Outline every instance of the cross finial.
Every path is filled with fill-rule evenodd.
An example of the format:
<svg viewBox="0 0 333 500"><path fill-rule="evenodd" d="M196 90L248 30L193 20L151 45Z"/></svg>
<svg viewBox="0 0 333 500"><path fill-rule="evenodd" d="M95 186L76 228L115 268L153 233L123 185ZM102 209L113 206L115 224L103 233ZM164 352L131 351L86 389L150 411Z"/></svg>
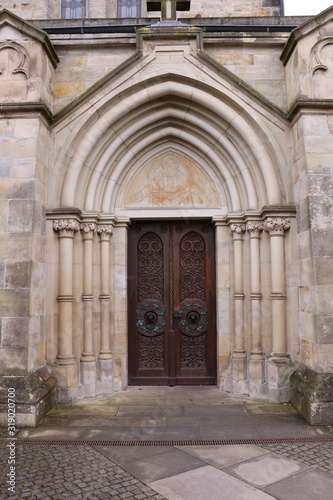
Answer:
<svg viewBox="0 0 333 500"><path fill-rule="evenodd" d="M161 0L161 20L164 21L171 21L176 20L176 0Z"/></svg>

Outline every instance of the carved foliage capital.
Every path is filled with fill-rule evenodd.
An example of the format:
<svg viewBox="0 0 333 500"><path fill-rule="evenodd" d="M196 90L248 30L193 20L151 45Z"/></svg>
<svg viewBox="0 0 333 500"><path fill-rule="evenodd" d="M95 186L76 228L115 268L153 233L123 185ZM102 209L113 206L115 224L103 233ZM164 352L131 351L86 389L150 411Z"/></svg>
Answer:
<svg viewBox="0 0 333 500"><path fill-rule="evenodd" d="M110 224L101 224L97 226L97 233L100 235L101 241L109 241L113 231L113 226Z"/></svg>
<svg viewBox="0 0 333 500"><path fill-rule="evenodd" d="M83 235L83 238L86 239L92 239L94 234L96 231L96 224L94 223L89 222L85 223L81 223L80 225L80 229Z"/></svg>
<svg viewBox="0 0 333 500"><path fill-rule="evenodd" d="M259 221L248 221L246 227L247 231L250 233L250 237L259 237L260 235L260 233L263 229L263 223Z"/></svg>
<svg viewBox="0 0 333 500"><path fill-rule="evenodd" d="M234 239L242 239L243 231L244 233L246 228L245 224L241 223L237 223L239 224L231 224L230 226L230 230L232 234Z"/></svg>
<svg viewBox="0 0 333 500"><path fill-rule="evenodd" d="M53 223L53 230L59 233L59 237L74 237L74 233L80 229L80 226L78 221L74 219L62 219L58 220L54 220Z"/></svg>
<svg viewBox="0 0 333 500"><path fill-rule="evenodd" d="M264 229L271 235L277 234L280 235L284 235L284 232L290 228L290 220L279 217L275 218L267 218L264 225Z"/></svg>

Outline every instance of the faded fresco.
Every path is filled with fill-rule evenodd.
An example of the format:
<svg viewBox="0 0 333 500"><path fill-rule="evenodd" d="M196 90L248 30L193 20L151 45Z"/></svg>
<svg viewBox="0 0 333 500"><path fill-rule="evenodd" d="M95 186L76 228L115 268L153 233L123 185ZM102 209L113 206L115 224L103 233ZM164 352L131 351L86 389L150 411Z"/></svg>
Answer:
<svg viewBox="0 0 333 500"><path fill-rule="evenodd" d="M169 152L159 156L145 165L134 178L125 197L125 206L129 206L190 207L216 207L220 206L220 202L218 194L212 182L204 171L191 160L183 155Z"/></svg>

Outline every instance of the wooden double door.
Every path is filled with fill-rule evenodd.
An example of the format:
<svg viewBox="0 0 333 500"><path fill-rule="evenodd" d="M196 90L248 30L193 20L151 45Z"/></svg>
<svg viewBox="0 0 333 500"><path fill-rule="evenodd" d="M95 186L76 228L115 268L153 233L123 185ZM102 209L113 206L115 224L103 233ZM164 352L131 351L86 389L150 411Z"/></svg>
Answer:
<svg viewBox="0 0 333 500"><path fill-rule="evenodd" d="M128 313L128 322L129 385L214 385L216 381L216 331L215 308L215 258L214 229L209 221L135 222L129 228L128 261L128 288L129 292Z"/></svg>

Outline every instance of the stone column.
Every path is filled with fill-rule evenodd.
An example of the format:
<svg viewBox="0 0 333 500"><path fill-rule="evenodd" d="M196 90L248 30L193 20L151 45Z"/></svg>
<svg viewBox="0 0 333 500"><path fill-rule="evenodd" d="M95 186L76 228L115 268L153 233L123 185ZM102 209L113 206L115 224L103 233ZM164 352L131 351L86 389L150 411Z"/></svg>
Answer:
<svg viewBox="0 0 333 500"><path fill-rule="evenodd" d="M216 289L217 297L216 305L217 309L216 313L217 321L217 344L218 376L217 385L221 389L232 393L232 378L231 373L232 365L230 357L231 353L230 322L231 323L230 313L231 309L230 304L231 299L230 294L230 229L225 217L221 216L216 216L212 219L215 227L216 263Z"/></svg>
<svg viewBox="0 0 333 500"><path fill-rule="evenodd" d="M290 360L287 351L286 326L286 294L285 271L284 240L285 232L290 226L290 220L279 217L266 219L264 227L270 236L271 264L271 290L272 312L272 331L273 351L270 356L268 368L268 382L270 399L277 402L289 401L289 385L286 380L289 369L288 365Z"/></svg>
<svg viewBox="0 0 333 500"><path fill-rule="evenodd" d="M262 393L262 385L264 381L264 358L262 350L261 331L261 293L260 270L260 233L263 228L263 224L259 221L249 221L247 224L247 230L250 235L251 288L251 305L252 327L252 341L251 354L249 360L249 383L250 395L254 396Z"/></svg>
<svg viewBox="0 0 333 500"><path fill-rule="evenodd" d="M97 228L97 232L100 237L100 261L101 283L100 293L101 317L101 327L100 350L98 362L98 377L99 381L98 388L98 392L102 394L113 392L113 358L110 346L110 282L109 278L110 274L110 240L113 230L113 225L109 224L100 224Z"/></svg>
<svg viewBox="0 0 333 500"><path fill-rule="evenodd" d="M58 354L57 358L59 366L53 371L56 377L60 388L59 395L60 399L66 400L71 397L73 390L78 386L78 378L77 363L73 354L72 310L73 298L73 240L75 232L79 230L79 224L77 220L73 219L62 219L53 221L53 229L58 232L59 240L59 292L58 296L59 318Z"/></svg>
<svg viewBox="0 0 333 500"><path fill-rule="evenodd" d="M91 222L83 222L80 227L83 237L83 251L84 255L83 274L83 292L82 296L83 306L83 351L81 357L80 374L81 372L81 383L84 387L85 397L92 397L96 395L96 358L93 349L93 252L93 238L96 231L96 224Z"/></svg>
<svg viewBox="0 0 333 500"><path fill-rule="evenodd" d="M236 393L245 393L245 381L247 378L247 368L246 355L244 347L244 300L245 296L243 290L243 233L245 230L245 224L239 223L231 224L230 229L233 237L234 257L234 320L235 328L233 357L232 374L233 391Z"/></svg>

